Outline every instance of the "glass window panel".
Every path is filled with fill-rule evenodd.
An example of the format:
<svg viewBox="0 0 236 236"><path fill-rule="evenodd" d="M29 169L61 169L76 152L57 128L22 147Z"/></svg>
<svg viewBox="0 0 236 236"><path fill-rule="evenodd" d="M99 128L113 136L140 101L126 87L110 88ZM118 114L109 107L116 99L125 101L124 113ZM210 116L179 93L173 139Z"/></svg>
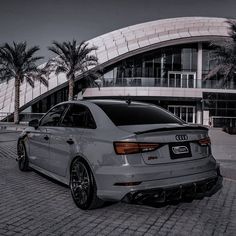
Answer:
<svg viewBox="0 0 236 236"><path fill-rule="evenodd" d="M134 73L134 77L141 77L142 75L142 67L136 67Z"/></svg>
<svg viewBox="0 0 236 236"><path fill-rule="evenodd" d="M62 124L64 126L69 127L88 128L96 128L96 125L92 116L92 115L87 107L80 105L71 105L63 119Z"/></svg>
<svg viewBox="0 0 236 236"><path fill-rule="evenodd" d="M193 88L194 86L194 76L190 74L188 77L188 86L189 88Z"/></svg>
<svg viewBox="0 0 236 236"><path fill-rule="evenodd" d="M163 78L162 81L162 86L164 87L168 87L168 79Z"/></svg>
<svg viewBox="0 0 236 236"><path fill-rule="evenodd" d="M197 49L192 49L192 60L191 71L197 71Z"/></svg>
<svg viewBox="0 0 236 236"><path fill-rule="evenodd" d="M179 117L180 117L180 107L175 107L175 115Z"/></svg>
<svg viewBox="0 0 236 236"><path fill-rule="evenodd" d="M145 77L154 77L154 74L153 61L145 61Z"/></svg>
<svg viewBox="0 0 236 236"><path fill-rule="evenodd" d="M190 58L191 54L191 50L188 48L184 48L182 49L181 58L182 66L182 70L190 70L191 66L190 65L191 61Z"/></svg>
<svg viewBox="0 0 236 236"><path fill-rule="evenodd" d="M152 105L148 106L139 104L116 104L114 107L114 104L106 102L97 102L96 100L95 104L96 104L104 111L114 124L118 126L129 125L155 124L170 123L174 123L183 124L180 120L175 117L174 117L169 113L161 108Z"/></svg>
<svg viewBox="0 0 236 236"><path fill-rule="evenodd" d="M164 62L163 60L164 64L164 67L166 71L170 71L173 70L172 65L172 55L170 54L166 54L165 58L164 56Z"/></svg>
<svg viewBox="0 0 236 236"><path fill-rule="evenodd" d="M172 113L174 114L174 107L169 107L168 110Z"/></svg>
<svg viewBox="0 0 236 236"><path fill-rule="evenodd" d="M175 87L175 78L173 77L174 78L169 78L169 87Z"/></svg>
<svg viewBox="0 0 236 236"><path fill-rule="evenodd" d="M181 87L181 75L180 74L176 74L176 87Z"/></svg>
<svg viewBox="0 0 236 236"><path fill-rule="evenodd" d="M118 86L122 86L122 79L118 78L117 80L116 78L116 85Z"/></svg>
<svg viewBox="0 0 236 236"><path fill-rule="evenodd" d="M155 81L155 86L160 87L161 85L161 79L160 78L156 78Z"/></svg>
<svg viewBox="0 0 236 236"><path fill-rule="evenodd" d="M175 71L181 71L181 50L179 49L177 53L176 51L173 57L173 64L172 69Z"/></svg>
<svg viewBox="0 0 236 236"><path fill-rule="evenodd" d="M188 75L184 74L182 76L182 86L183 88L187 88L187 76Z"/></svg>
<svg viewBox="0 0 236 236"><path fill-rule="evenodd" d="M181 119L185 121L186 121L186 109L187 108L183 107L181 109Z"/></svg>
<svg viewBox="0 0 236 236"><path fill-rule="evenodd" d="M42 119L40 122L40 125L43 126L57 126L59 123L61 116L62 115L64 111L67 106L65 103L64 105L60 105L55 107L48 112Z"/></svg>
<svg viewBox="0 0 236 236"><path fill-rule="evenodd" d="M171 71L187 72L188 71L196 71L197 67L197 44L182 44L184 45L179 45L158 49L140 54L121 61L114 65L115 71L113 71L113 75L105 75L105 78L112 77L116 77L120 78L127 77L145 77L164 78L168 78L168 72ZM175 81L175 86L180 87L179 79L178 81ZM110 68L108 69L112 71L114 69ZM173 86L173 82L171 82L171 86ZM185 88L186 87L186 83L184 83ZM192 87L192 82L190 86Z"/></svg>
<svg viewBox="0 0 236 236"><path fill-rule="evenodd" d="M187 122L189 123L193 123L193 108L189 107L188 110L188 118Z"/></svg>

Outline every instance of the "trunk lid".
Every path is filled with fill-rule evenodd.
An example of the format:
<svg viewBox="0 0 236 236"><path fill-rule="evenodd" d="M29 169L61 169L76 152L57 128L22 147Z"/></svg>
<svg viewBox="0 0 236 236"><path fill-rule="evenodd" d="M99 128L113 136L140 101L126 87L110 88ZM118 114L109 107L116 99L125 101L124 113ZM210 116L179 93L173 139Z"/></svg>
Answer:
<svg viewBox="0 0 236 236"><path fill-rule="evenodd" d="M208 137L208 129L202 126L195 125L179 124L161 124L157 125L146 125L124 126L120 126L119 128L136 134L136 138L137 142L146 143L156 143L160 144L160 147L154 151L141 153L144 163L150 165L172 163L176 162L180 162L192 160L203 158L210 155L210 147L207 145L202 147L197 141Z"/></svg>

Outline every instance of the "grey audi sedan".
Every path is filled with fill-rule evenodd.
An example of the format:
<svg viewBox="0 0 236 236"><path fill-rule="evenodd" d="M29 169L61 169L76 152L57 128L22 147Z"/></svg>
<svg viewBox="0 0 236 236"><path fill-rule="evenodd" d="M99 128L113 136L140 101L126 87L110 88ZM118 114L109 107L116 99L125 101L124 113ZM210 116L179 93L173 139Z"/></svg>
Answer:
<svg viewBox="0 0 236 236"><path fill-rule="evenodd" d="M41 120L33 120L29 122L29 127L24 130L18 139L18 161L19 169L23 171L32 168L65 184L70 186L73 199L77 206L82 209L90 209L98 207L105 201L118 201L123 200L136 203L145 202L161 203L185 198L189 199L200 198L210 196L219 190L222 185L222 178L218 165L211 152L211 145L208 133L208 129L202 126L187 124L167 111L154 105L139 102L115 100L81 100L61 103L55 106L44 115Z"/></svg>

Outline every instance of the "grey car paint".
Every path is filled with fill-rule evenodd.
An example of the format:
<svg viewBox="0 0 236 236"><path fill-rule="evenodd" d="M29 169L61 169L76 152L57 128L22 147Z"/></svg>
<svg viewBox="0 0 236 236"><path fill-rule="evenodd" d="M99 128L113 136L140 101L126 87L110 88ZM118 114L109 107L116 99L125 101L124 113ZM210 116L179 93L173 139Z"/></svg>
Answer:
<svg viewBox="0 0 236 236"><path fill-rule="evenodd" d="M218 166L208 147L202 147L191 142L192 158L183 158L172 160L169 155L168 144L154 151L127 155L117 155L114 150L113 141L147 142L164 143L177 142L175 136L178 135L188 135L188 140L198 140L209 136L206 129L178 129L189 125L171 124L139 125L117 126L112 122L102 109L91 101L75 101L62 104L70 104L72 103L85 105L91 111L97 127L94 129L70 128L66 127L52 127L40 126L36 129L32 127L26 128L19 137L19 139L23 138L29 158L29 166L57 180L69 185L70 177L70 166L74 158L79 157L84 158L89 165L93 173L97 186L97 193L98 197L104 200L121 200L128 193L132 191L149 189L172 186L198 181L217 176L217 170ZM115 186L116 183L141 181L141 184L134 186ZM157 129L156 131L145 133L141 133L143 131ZM73 140L73 144L69 144L65 141L69 139ZM50 138L47 140L43 139L46 135ZM170 128L179 128L175 130Z"/></svg>

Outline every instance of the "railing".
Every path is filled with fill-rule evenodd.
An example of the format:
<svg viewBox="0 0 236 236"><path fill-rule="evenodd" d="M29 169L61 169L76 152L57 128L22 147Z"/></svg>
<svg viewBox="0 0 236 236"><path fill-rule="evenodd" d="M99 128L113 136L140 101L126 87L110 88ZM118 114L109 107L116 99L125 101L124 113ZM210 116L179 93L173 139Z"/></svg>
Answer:
<svg viewBox="0 0 236 236"><path fill-rule="evenodd" d="M19 116L20 123L21 122L27 122L33 119L39 119L46 113L35 113L25 112L21 112ZM4 121L3 120L6 122L13 122L13 116L9 116L14 114L12 113L4 112L0 112L0 121Z"/></svg>
<svg viewBox="0 0 236 236"><path fill-rule="evenodd" d="M236 82L234 81L228 81L226 82L222 80L211 80L207 79L209 80L203 80L202 83L202 88L217 89L236 89Z"/></svg>
<svg viewBox="0 0 236 236"><path fill-rule="evenodd" d="M9 122L10 120L9 115L13 114L12 113L6 112L0 112L0 121L1 121L6 118L6 120L4 121Z"/></svg>
<svg viewBox="0 0 236 236"><path fill-rule="evenodd" d="M211 118L212 126L215 127L225 127L223 126L230 127L236 127L236 117L232 117L218 116L212 116Z"/></svg>
<svg viewBox="0 0 236 236"><path fill-rule="evenodd" d="M221 80L200 80L196 79L192 80L183 78L162 78L140 77L134 77L132 78L103 78L102 80L101 87L161 87L182 88L197 88L218 89L236 89L236 81L233 81L225 82ZM95 85L91 87L96 87L96 85Z"/></svg>
<svg viewBox="0 0 236 236"><path fill-rule="evenodd" d="M39 119L46 113L35 113L23 112L25 113L20 113L20 117L19 117L21 122L27 122L34 119Z"/></svg>
<svg viewBox="0 0 236 236"><path fill-rule="evenodd" d="M190 85L186 79L179 80L170 78L169 79L163 78L139 77L136 77L132 78L127 78L107 79L103 79L102 83L102 87L184 87L196 87L196 80Z"/></svg>

